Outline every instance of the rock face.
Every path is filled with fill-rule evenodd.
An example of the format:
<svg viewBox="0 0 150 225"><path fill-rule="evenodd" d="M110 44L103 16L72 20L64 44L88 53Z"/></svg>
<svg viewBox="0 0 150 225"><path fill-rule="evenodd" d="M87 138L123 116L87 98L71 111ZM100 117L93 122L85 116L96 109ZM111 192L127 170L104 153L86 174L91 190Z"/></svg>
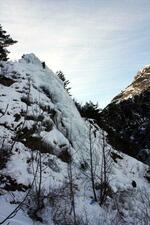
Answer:
<svg viewBox="0 0 150 225"><path fill-rule="evenodd" d="M108 139L110 144L116 149L121 151L140 160L145 163L150 164L150 66L146 66L145 68L138 72L138 73L131 85L130 85L123 91L113 99L111 103L102 111L100 121L101 126L108 132Z"/></svg>

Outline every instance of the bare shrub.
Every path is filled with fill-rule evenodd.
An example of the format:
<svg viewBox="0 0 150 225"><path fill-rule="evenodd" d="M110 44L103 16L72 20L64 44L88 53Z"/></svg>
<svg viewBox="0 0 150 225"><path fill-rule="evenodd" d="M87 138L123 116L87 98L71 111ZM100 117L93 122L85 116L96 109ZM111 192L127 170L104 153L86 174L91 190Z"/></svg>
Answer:
<svg viewBox="0 0 150 225"><path fill-rule="evenodd" d="M82 218L76 215L76 222L72 213L72 208L70 198L70 189L67 183L66 182L63 186L57 189L56 189L49 193L49 202L52 207L52 215L53 221L55 225L88 225L88 222L83 220Z"/></svg>

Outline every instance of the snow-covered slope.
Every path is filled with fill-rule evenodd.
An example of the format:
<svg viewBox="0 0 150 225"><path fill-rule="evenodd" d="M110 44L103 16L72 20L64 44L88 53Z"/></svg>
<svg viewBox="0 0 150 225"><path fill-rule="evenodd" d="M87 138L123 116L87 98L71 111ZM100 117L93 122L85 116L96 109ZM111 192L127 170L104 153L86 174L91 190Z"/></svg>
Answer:
<svg viewBox="0 0 150 225"><path fill-rule="evenodd" d="M99 129L93 121L87 122L80 115L76 108L74 103L64 88L63 82L48 68L43 68L40 60L33 54L24 55L18 62L0 62L0 156L0 224L8 225L9 221L11 225L28 224L42 224L53 225L57 224L61 225L82 224L98 225L137 224L148 224L148 220L150 215L149 208L150 201L149 197L149 167L130 157L117 152L110 147L106 142L104 132ZM103 156L105 150L106 155L107 177L107 190L105 202L100 206L101 190L103 189L102 174L104 160ZM94 178L94 182L97 201L94 200L91 178L91 152ZM7 221L3 220L10 215ZM15 210L13 214L9 214Z"/></svg>

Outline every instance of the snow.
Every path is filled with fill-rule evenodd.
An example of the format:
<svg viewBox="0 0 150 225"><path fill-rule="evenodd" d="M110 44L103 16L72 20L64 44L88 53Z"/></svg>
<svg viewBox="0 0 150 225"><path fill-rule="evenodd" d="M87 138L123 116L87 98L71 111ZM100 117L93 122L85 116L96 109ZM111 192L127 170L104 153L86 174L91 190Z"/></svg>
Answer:
<svg viewBox="0 0 150 225"><path fill-rule="evenodd" d="M20 210L14 218L12 218L10 223L8 223L8 221L2 224L7 225L9 224L13 225L32 225L33 223L31 219L27 216L25 215L23 211ZM0 203L0 221L1 221L7 217L7 215L8 215L14 210L16 206L11 204L10 203L5 200L7 199L1 198Z"/></svg>
<svg viewBox="0 0 150 225"><path fill-rule="evenodd" d="M85 221L88 220L90 225L110 225L112 221L117 213L116 209L113 211L114 203L112 199L108 198L107 202L108 206L100 207L99 204L93 201L89 166L86 171L81 170L81 162L85 162L89 165L89 128L91 125L82 118L76 108L73 101L64 89L62 81L47 67L43 70L41 62L34 54L28 54L23 56L19 61L3 63L3 67L0 72L5 76L16 81L9 87L0 84L0 133L1 143L6 138L5 145L11 145L16 134L16 131L21 132L22 127L26 130L22 141L16 141L13 147L11 155L5 167L0 173L4 175L9 176L16 180L18 184L28 185L32 183L38 162L37 157L38 149L32 149L23 142L27 140L30 132L32 138L38 137L41 141L54 151L52 152L41 153L42 169L43 169L42 180L42 189L45 194L53 192L62 188L68 181L68 164L57 157L63 149L68 149L73 158L72 166L73 172L73 180L76 188L75 195L76 211L78 216L81 216ZM112 160L112 170L110 176L110 184L114 194L122 193L122 197L125 203L123 210L125 215L126 225L130 221L134 222L138 209L142 204L140 198L137 198L145 188L149 193L149 183L144 177L149 167L134 159L118 152L124 159L117 159L117 163ZM102 158L102 131L96 127L92 127L92 133L91 133L93 157L95 164L95 172L98 178L100 171L100 165ZM13 198L18 199L22 199L25 193L17 191L5 191L5 194L0 195L0 222L16 207L16 204L9 204ZM10 220L10 225L15 225L26 224L30 225L34 223L27 214L27 209L19 211L15 217ZM52 225L52 213L53 207L46 201L46 208L42 213L44 220L44 225ZM137 187L134 189L132 185L132 180L136 181ZM37 174L36 183L40 178L40 172L38 169ZM15 115L22 115L18 120ZM5 113L4 116L1 112ZM96 136L94 135L95 130Z"/></svg>

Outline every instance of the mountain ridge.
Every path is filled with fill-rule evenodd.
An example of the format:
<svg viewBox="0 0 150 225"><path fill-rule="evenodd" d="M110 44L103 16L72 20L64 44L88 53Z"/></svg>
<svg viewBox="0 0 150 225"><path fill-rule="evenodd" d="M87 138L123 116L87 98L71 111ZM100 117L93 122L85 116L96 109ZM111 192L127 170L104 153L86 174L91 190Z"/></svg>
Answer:
<svg viewBox="0 0 150 225"><path fill-rule="evenodd" d="M135 77L133 82L123 91L119 95L115 96L109 105L104 108L101 114L101 125L108 133L108 140L115 148L148 164L150 164L150 151L149 134L150 119L149 121L150 115L150 107L149 103L150 99L150 66L148 65L139 71Z"/></svg>

